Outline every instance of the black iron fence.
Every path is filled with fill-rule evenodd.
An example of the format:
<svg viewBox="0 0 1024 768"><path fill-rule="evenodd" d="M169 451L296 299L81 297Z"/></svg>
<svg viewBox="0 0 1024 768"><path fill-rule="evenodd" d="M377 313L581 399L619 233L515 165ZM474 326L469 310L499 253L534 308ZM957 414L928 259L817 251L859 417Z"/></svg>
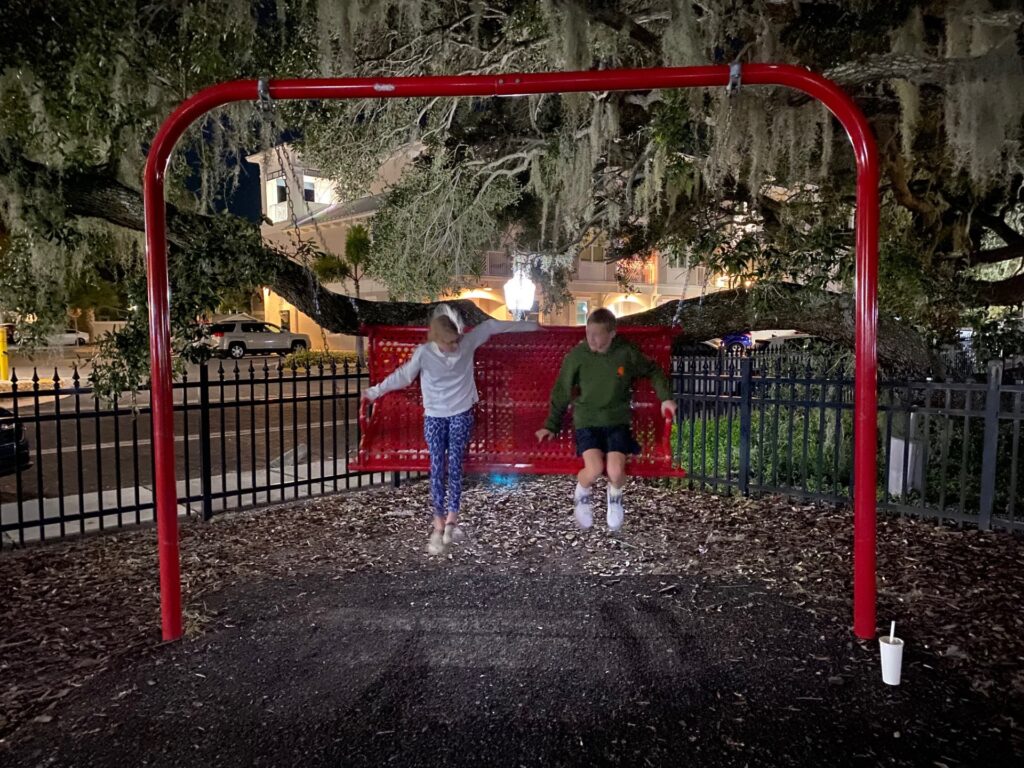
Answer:
<svg viewBox="0 0 1024 768"><path fill-rule="evenodd" d="M807 354L677 358L672 366L680 409L674 436L676 459L689 473L688 484L722 492L773 492L836 503L850 501L853 478L853 381L848 359L835 360ZM1014 530L1024 530L1021 489L1024 461L1020 435L1024 412L1024 385L1005 374L1002 361L993 361L983 382L884 381L879 384L878 507L898 513Z"/></svg>
<svg viewBox="0 0 1024 768"><path fill-rule="evenodd" d="M305 370L260 359L240 362L214 362L194 369L173 386L177 494L180 514L210 516L221 510L279 502L399 480L396 476L349 470L359 442L358 402L368 375L363 367L346 364ZM10 438L10 451L0 448L0 535L5 546L148 522L153 519L153 465L148 392L142 391L136 400L107 404L99 401L76 369L68 377L41 378L37 370L29 380L13 376L10 391L0 392L0 439Z"/></svg>
<svg viewBox="0 0 1024 768"><path fill-rule="evenodd" d="M174 385L175 452L179 514L208 517L222 510L280 502L399 480L392 475L361 473L349 469L359 442L358 401L368 376L363 368L349 364L306 370L260 359L198 367ZM812 354L765 353L747 357L680 357L672 362L679 410L674 437L675 458L688 472L687 485L720 492L778 493L835 503L850 501L853 475L853 383L848 357L839 360ZM75 370L66 378L13 378L11 390L0 395L0 527L3 547L153 520L152 461L148 392L133 402L101 403ZM893 512L1024 531L1024 454L1020 436L1024 414L1024 384L1011 380L997 360L980 382L884 381L879 386L878 498L880 507ZM19 429L23 434L20 456L17 447Z"/></svg>

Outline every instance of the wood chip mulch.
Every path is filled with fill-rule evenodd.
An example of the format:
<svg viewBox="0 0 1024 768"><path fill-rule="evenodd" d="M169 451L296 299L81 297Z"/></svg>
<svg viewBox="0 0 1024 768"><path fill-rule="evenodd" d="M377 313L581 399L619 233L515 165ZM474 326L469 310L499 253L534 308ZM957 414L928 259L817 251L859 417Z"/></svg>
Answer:
<svg viewBox="0 0 1024 768"><path fill-rule="evenodd" d="M224 515L210 523L184 520L181 529L182 574L187 634L195 637L219 617L203 601L218 592L268 579L329 570L340 573L367 570L399 572L425 568L465 567L524 573L578 573L596 576L659 575L671 591L675 574L723 583L750 582L847 624L851 623L852 512L775 497L752 499L714 496L654 483L634 482L627 495L627 525L617 536L608 533L600 519L589 533L574 529L569 504L574 481L567 478L526 478L510 485L479 482L467 487L464 497L465 542L442 557L427 556L427 489L425 483L291 502L260 510ZM0 553L0 743L11 740L18 725L34 719L46 723L57 703L95 674L155 647L160 633L155 529L146 528ZM1024 541L1011 535L958 529L925 521L880 517L878 527L879 628L894 618L907 645L925 650L987 697L1024 703Z"/></svg>

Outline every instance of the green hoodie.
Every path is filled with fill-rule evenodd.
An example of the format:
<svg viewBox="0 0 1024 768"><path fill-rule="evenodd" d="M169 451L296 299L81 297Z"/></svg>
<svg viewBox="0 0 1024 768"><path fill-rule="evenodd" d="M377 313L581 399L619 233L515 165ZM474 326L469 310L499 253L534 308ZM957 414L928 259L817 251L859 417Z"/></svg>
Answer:
<svg viewBox="0 0 1024 768"><path fill-rule="evenodd" d="M560 430L564 413L570 402L574 405L573 420L575 429L626 425L631 425L632 417L630 406L632 383L635 378L650 378L660 401L672 399L671 389L665 374L656 363L644 356L636 346L617 335L606 353L592 352L585 340L572 349L564 359L550 398L550 411L544 427L555 434ZM578 396L573 401L573 394L578 388Z"/></svg>

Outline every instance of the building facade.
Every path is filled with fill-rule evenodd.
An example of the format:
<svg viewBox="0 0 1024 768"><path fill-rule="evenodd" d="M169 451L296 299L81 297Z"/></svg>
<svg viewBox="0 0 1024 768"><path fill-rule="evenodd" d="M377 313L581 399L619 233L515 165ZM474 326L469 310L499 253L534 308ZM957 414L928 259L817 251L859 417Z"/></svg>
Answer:
<svg viewBox="0 0 1024 768"><path fill-rule="evenodd" d="M359 223L372 229L371 219L388 187L399 179L403 169L421 152L415 144L397 154L380 168L367 196L352 200L341 199L332 183L315 168L307 166L289 145L282 145L247 158L260 167L262 212L267 220L261 229L266 242L286 249L301 241L311 242L324 252L343 255L348 231ZM631 269L623 282L619 277L624 265L606 262L607 244L600 235L579 253L570 287L572 302L552 312L536 312L537 320L546 325L581 325L592 310L606 306L619 317L638 313L675 299L688 298L725 287L721 280L706 274L703 268L689 269L676 267L656 253L641 267ZM302 313L266 287L254 302L253 313L272 323L310 335L314 346L341 350L354 349L354 337L326 332L314 319ZM509 319L502 286L512 275L512 259L508 250L487 251L482 276L451 298L471 300L485 312L498 319ZM360 296L365 299L387 301L387 288L368 278L360 282ZM352 292L352 284L329 283L327 288L342 293Z"/></svg>

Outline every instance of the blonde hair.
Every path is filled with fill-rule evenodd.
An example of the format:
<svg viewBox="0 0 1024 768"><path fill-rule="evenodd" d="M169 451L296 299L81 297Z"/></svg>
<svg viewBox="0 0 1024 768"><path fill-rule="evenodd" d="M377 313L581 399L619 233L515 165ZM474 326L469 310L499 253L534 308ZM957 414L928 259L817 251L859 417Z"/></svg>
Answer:
<svg viewBox="0 0 1024 768"><path fill-rule="evenodd" d="M455 309L447 304L439 304L431 314L429 321L428 341L450 340L453 336L457 339L462 333L462 321Z"/></svg>

